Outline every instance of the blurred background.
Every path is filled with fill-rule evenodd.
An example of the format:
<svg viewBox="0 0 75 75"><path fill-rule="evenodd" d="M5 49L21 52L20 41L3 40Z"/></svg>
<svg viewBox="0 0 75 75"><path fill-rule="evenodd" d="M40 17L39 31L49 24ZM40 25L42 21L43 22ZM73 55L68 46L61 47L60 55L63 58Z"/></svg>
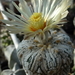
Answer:
<svg viewBox="0 0 75 75"><path fill-rule="evenodd" d="M7 29L1 25L5 25L0 21L0 71L7 69L8 69L8 63L3 53L3 50L6 50L6 47L10 45L13 45L13 42L11 37ZM71 6L68 10L69 12L66 18L67 18L68 22L63 25L65 26L62 27L66 33L70 36L71 39L73 44L74 44L74 50L75 48L75 0L73 0L73 2ZM13 7L12 2L13 1L18 5L19 3L19 1L17 0L0 0L1 3L4 8L5 11L7 9L5 8L10 8L12 10L16 13L20 15L20 13ZM72 64L71 65L71 75L74 74L75 75L75 49L74 51L74 59ZM16 35L19 40L19 42L21 42L23 38L23 35L21 34L16 34ZM0 10L0 19L1 19L5 18L3 17ZM29 6L30 4L30 0L26 0L28 4Z"/></svg>

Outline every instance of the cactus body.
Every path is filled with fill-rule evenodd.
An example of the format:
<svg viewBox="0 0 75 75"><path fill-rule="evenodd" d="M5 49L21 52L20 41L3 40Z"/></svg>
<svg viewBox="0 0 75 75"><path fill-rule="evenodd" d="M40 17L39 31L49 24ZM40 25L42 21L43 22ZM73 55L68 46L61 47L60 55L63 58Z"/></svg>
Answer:
<svg viewBox="0 0 75 75"><path fill-rule="evenodd" d="M20 44L17 50L17 53L20 61L23 66L24 70L29 74L27 75L68 75L68 74L70 71L70 64L72 63L73 57L73 49L71 41L68 35L64 33L61 29L59 30L55 29L57 30L53 30L47 31L45 35L46 35L47 39L43 40L45 42L41 43L40 37L39 39L39 35L31 38L27 40L23 40Z"/></svg>

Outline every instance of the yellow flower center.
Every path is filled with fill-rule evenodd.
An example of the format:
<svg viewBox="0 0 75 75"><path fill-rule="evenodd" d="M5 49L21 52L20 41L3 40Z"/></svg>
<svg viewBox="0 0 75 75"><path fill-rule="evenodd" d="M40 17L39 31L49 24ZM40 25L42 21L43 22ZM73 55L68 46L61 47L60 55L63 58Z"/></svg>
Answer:
<svg viewBox="0 0 75 75"><path fill-rule="evenodd" d="M46 24L44 21L44 18L43 18L41 13L32 13L34 14L30 17L29 22L29 29L32 31L36 31L40 29L44 30L43 29L45 28Z"/></svg>

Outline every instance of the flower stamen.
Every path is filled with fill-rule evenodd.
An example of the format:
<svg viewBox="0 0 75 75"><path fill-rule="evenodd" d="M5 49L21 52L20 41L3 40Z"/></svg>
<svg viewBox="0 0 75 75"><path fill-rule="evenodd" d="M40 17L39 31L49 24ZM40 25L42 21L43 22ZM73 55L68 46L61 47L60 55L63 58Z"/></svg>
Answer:
<svg viewBox="0 0 75 75"><path fill-rule="evenodd" d="M42 17L42 13L32 13L34 14L30 17L29 21L29 25L28 25L30 30L33 31L38 31L36 30L42 29L43 30L45 28L46 24L46 22L44 22L44 18Z"/></svg>

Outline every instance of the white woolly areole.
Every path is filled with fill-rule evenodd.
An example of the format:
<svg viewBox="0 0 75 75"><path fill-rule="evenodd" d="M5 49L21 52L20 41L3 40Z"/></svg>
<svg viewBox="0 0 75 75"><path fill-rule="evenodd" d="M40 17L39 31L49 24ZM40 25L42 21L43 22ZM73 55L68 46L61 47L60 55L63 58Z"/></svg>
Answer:
<svg viewBox="0 0 75 75"><path fill-rule="evenodd" d="M47 36L47 39L43 40L46 42L42 43L41 42L40 38L36 36L37 37L32 37L31 39L27 40L23 40L20 44L17 50L17 53L20 61L23 66L24 70L29 74L27 75L68 75L68 74L70 71L70 64L72 63L73 57L73 49L71 41L68 35L61 31L61 29L59 30L52 30L48 31L45 35Z"/></svg>

